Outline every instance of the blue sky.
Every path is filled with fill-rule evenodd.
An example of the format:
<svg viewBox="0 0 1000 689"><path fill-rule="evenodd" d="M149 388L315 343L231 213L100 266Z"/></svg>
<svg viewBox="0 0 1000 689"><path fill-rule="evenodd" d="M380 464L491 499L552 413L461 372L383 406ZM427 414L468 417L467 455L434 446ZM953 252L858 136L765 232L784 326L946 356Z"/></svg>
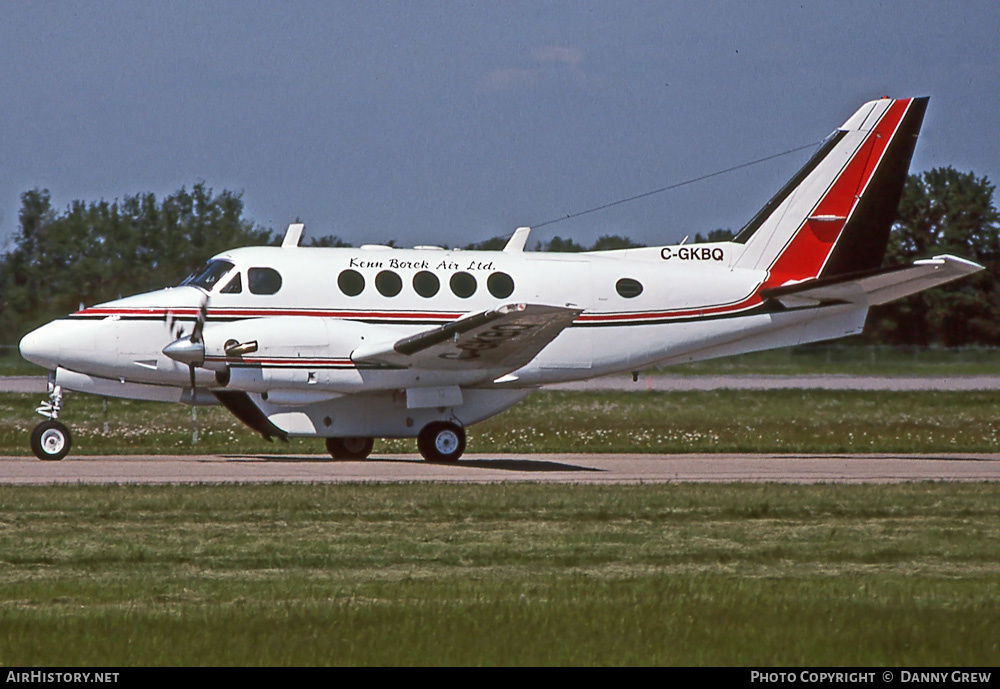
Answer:
<svg viewBox="0 0 1000 689"><path fill-rule="evenodd" d="M996 179L1000 170L1000 4L993 2L460 2L429 0L402 2L159 2L0 2L1 250L16 229L22 191L49 188L56 206L151 191L161 196L195 183L242 192L248 217L279 232L296 217L307 223L307 235L335 234L353 243L466 244L820 140L871 97L929 95L931 100L912 170L949 165ZM624 234L648 244L665 243L719 227L738 229L809 156L808 149L769 163L538 230L538 239L569 235L588 245L601 234Z"/></svg>

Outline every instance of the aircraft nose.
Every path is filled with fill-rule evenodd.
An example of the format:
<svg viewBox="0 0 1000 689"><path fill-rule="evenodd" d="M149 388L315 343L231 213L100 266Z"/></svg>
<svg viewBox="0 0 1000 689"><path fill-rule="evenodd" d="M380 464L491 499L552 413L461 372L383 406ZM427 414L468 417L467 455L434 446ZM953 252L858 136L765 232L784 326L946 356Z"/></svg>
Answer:
<svg viewBox="0 0 1000 689"><path fill-rule="evenodd" d="M19 348L23 358L47 369L53 370L59 365L61 338L54 323L50 323L25 335L20 342Z"/></svg>

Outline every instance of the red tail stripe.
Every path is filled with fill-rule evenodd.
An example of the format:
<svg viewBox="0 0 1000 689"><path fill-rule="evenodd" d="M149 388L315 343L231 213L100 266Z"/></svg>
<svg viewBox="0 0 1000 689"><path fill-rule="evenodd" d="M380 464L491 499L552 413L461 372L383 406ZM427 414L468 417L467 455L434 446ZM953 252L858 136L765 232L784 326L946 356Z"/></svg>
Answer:
<svg viewBox="0 0 1000 689"><path fill-rule="evenodd" d="M858 198L867 186L884 153L912 100L906 99L893 102L819 202L811 215L848 218L855 206ZM837 243L846 221L825 222L805 220L785 249L775 260L770 269L770 277L763 287L772 287L794 280L808 279L817 276Z"/></svg>

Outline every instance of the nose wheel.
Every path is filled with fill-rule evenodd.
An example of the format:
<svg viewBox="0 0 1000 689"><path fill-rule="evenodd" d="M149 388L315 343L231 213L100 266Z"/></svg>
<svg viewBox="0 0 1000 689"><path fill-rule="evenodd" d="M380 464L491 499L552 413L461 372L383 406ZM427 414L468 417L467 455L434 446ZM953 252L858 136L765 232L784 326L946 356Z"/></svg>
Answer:
<svg viewBox="0 0 1000 689"><path fill-rule="evenodd" d="M71 435L67 427L58 421L51 419L37 425L31 435L31 448L35 456L40 460L55 461L63 459L68 453L71 448L72 442Z"/></svg>
<svg viewBox="0 0 1000 689"><path fill-rule="evenodd" d="M424 427L418 436L418 449L425 460L433 462L456 462L464 452L466 445L466 437L464 428L451 422L433 422Z"/></svg>
<svg viewBox="0 0 1000 689"><path fill-rule="evenodd" d="M48 386L49 400L41 403L36 412L47 419L36 426L31 434L30 443L33 454L39 459L49 461L57 461L63 459L68 453L71 448L72 442L71 434L66 426L57 420L63 404L62 388L55 383L54 374L50 372Z"/></svg>

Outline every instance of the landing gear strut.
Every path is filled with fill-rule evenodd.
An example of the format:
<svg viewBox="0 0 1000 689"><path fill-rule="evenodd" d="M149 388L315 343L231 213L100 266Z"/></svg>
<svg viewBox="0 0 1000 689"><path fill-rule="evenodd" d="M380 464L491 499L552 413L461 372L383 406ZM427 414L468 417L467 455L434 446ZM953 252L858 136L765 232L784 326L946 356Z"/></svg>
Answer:
<svg viewBox="0 0 1000 689"><path fill-rule="evenodd" d="M49 387L49 400L42 403L35 411L48 419L37 425L32 432L30 443L33 454L39 459L49 461L57 461L63 459L68 453L72 445L71 435L67 427L56 419L62 406L62 391L60 386L55 384L50 378Z"/></svg>
<svg viewBox="0 0 1000 689"><path fill-rule="evenodd" d="M373 438L367 437L349 437L345 438L326 438L326 447L331 456L336 459L364 459L368 457L373 448Z"/></svg>
<svg viewBox="0 0 1000 689"><path fill-rule="evenodd" d="M418 436L418 449L425 460L433 462L456 462L464 452L466 445L465 429L455 423L441 421L431 423L424 427Z"/></svg>

